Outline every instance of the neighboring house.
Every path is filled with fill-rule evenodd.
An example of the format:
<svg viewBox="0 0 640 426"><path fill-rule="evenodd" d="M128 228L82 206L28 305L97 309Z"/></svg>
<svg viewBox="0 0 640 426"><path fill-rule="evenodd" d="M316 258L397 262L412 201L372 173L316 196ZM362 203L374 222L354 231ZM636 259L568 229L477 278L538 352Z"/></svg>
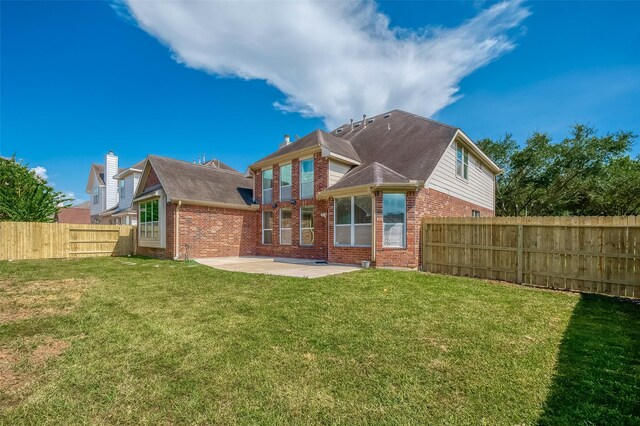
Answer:
<svg viewBox="0 0 640 426"><path fill-rule="evenodd" d="M460 129L402 111L394 111L341 126L330 133L317 130L294 142L286 136L279 149L251 165L244 176L222 163L200 165L154 156L149 156L134 202L140 206L138 253L171 258L247 255L306 258L338 263L358 264L366 260L374 265L418 268L420 261L420 234L422 218L428 216L494 216L495 175L501 171Z"/></svg>
<svg viewBox="0 0 640 426"><path fill-rule="evenodd" d="M91 202L87 201L77 205L61 209L55 216L55 222L60 223L83 224L91 224L90 211L90 203Z"/></svg>
<svg viewBox="0 0 640 426"><path fill-rule="evenodd" d="M144 165L144 160L129 168L118 168L118 158L111 150L105 157L105 165L92 164L86 190L89 196L91 223L102 224L119 224L136 225L137 214L132 202Z"/></svg>
<svg viewBox="0 0 640 426"><path fill-rule="evenodd" d="M139 213L138 228L138 254L169 258L228 256L250 255L255 253L258 206L252 201L252 180L217 159L201 164L197 164L151 155L147 160L134 200Z"/></svg>

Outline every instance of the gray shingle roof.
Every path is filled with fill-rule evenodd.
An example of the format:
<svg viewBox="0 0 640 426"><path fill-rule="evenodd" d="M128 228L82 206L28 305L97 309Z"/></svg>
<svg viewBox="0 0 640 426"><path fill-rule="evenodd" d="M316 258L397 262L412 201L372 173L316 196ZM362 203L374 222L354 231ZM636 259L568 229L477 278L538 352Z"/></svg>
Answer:
<svg viewBox="0 0 640 426"><path fill-rule="evenodd" d="M411 181L406 177L377 162L374 162L363 166L359 166L355 168L348 173L335 184L330 187L331 190L340 189L364 185L374 185L386 183L408 184Z"/></svg>
<svg viewBox="0 0 640 426"><path fill-rule="evenodd" d="M269 155L255 162L257 163L308 148L316 146L327 149L333 153L340 155L360 163L360 158L351 143L339 137L321 130L315 130L302 138L287 145L281 148Z"/></svg>
<svg viewBox="0 0 640 426"><path fill-rule="evenodd" d="M352 130L350 124L345 124L332 132L339 135L343 139L349 141L361 159L363 163L345 175L342 180L349 179L356 172L376 162L410 180L425 180L429 177L456 133L460 129L413 114L399 110L394 110L367 119L366 127L361 124ZM338 129L343 130L337 133Z"/></svg>
<svg viewBox="0 0 640 426"><path fill-rule="evenodd" d="M237 171L203 165L199 165L179 160L150 155L148 160L156 173L167 196L172 200L189 200L193 201L223 203L247 206L253 204L252 180Z"/></svg>

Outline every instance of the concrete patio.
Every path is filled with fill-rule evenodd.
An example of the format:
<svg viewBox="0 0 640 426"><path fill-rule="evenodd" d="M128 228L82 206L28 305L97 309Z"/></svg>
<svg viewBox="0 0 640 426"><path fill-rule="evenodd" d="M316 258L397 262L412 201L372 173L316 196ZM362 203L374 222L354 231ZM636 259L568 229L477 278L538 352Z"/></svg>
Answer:
<svg viewBox="0 0 640 426"><path fill-rule="evenodd" d="M299 277L316 278L331 275L355 271L361 268L354 266L330 264L319 261L304 259L282 258L251 256L243 256L241 257L226 257L193 259L197 262L204 265L228 271L252 273L259 273L295 277Z"/></svg>

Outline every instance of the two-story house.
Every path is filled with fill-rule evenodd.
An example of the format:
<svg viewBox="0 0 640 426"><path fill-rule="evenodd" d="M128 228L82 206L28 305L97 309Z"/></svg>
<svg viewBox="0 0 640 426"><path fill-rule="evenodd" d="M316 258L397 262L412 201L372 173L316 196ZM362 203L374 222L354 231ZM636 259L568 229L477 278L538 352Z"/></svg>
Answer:
<svg viewBox="0 0 640 426"><path fill-rule="evenodd" d="M344 125L330 132L317 130L293 142L287 137L276 151L252 164L244 177L236 171L201 166L158 157L149 157L135 200L141 205L139 233L144 231L143 246L150 225L151 236L160 240L149 243L145 254L178 258L185 256L199 257L255 254L269 256L306 258L338 263L358 264L365 260L379 266L418 267L420 256L420 233L422 218L426 216L493 216L494 210L495 176L501 171L460 129L399 110L389 112ZM142 215L143 205L145 210L144 229Z"/></svg>
<svg viewBox="0 0 640 426"><path fill-rule="evenodd" d="M87 184L86 191L90 196L89 202L91 222L99 224L120 224L135 225L137 221L137 213L132 202L144 165L144 160L128 168L118 168L118 157L111 151L105 155L105 164L92 164Z"/></svg>

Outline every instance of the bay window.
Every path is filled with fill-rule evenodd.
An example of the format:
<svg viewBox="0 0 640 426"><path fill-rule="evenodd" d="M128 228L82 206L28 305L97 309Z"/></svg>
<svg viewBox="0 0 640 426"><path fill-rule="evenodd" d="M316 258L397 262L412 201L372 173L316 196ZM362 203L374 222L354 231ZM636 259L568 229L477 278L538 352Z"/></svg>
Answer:
<svg viewBox="0 0 640 426"><path fill-rule="evenodd" d="M300 161L300 199L308 199L313 197L314 189L314 158L311 158Z"/></svg>
<svg viewBox="0 0 640 426"><path fill-rule="evenodd" d="M272 200L272 184L273 172L272 168L267 170L262 171L262 204L271 204Z"/></svg>
<svg viewBox="0 0 640 426"><path fill-rule="evenodd" d="M402 193L383 193L383 247L387 247L404 248L406 241L406 194Z"/></svg>
<svg viewBox="0 0 640 426"><path fill-rule="evenodd" d="M469 163L468 151L461 145L456 145L456 174L457 176L466 180L468 179L468 161Z"/></svg>
<svg viewBox="0 0 640 426"><path fill-rule="evenodd" d="M372 198L368 195L350 197L336 198L334 202L334 245L339 246L371 246L372 210Z"/></svg>
<svg viewBox="0 0 640 426"><path fill-rule="evenodd" d="M300 208L300 245L312 245L314 242L314 206L304 206Z"/></svg>
<svg viewBox="0 0 640 426"><path fill-rule="evenodd" d="M272 226L273 215L271 211L263 211L262 218L262 244L272 244L272 236L273 224Z"/></svg>
<svg viewBox="0 0 640 426"><path fill-rule="evenodd" d="M291 199L292 170L292 164L288 164L286 165L280 166L280 201L290 201Z"/></svg>
<svg viewBox="0 0 640 426"><path fill-rule="evenodd" d="M290 208L281 208L280 211L280 222L279 226L280 232L280 245L292 245L292 231L291 227L292 223L292 213Z"/></svg>
<svg viewBox="0 0 640 426"><path fill-rule="evenodd" d="M150 240L160 240L159 225L159 200L157 199L152 200L140 203L138 227L139 229L139 238Z"/></svg>

